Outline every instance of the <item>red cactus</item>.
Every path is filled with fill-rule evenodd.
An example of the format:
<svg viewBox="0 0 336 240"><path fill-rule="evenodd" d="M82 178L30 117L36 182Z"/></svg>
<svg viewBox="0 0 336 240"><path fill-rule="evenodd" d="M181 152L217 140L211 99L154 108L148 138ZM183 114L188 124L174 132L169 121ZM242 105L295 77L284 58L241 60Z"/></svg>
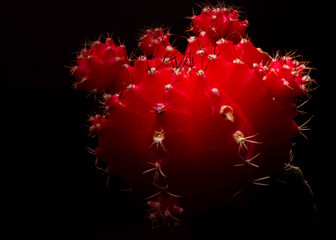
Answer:
<svg viewBox="0 0 336 240"><path fill-rule="evenodd" d="M311 81L307 74L307 67L290 56L278 57L274 58L253 45L251 41L245 38L247 21L239 21L239 16L236 10L219 7L208 8L203 9L200 15L192 17L192 30L196 35L188 38L188 45L184 54L173 47L169 41L170 34L162 29L148 29L140 40L139 44L143 54L131 62L128 58L124 46L116 46L112 39L106 38L105 43L96 42L77 57L77 66L73 68L73 74L77 79L76 88L87 91L102 92L105 109L102 114L91 118L91 131L98 136L99 146L94 152L99 159L107 163L107 173L119 175L132 185L134 190L150 196L149 206L153 209L149 217L156 222L178 221L183 207L187 215L191 216L211 207L225 203L247 183L258 183L258 179L280 172L289 161L292 138L298 134L299 129L294 119L297 113L294 101L297 97L308 93L308 86Z"/></svg>
<svg viewBox="0 0 336 240"><path fill-rule="evenodd" d="M111 38L107 38L104 43L98 41L92 42L90 49L83 49L77 57L77 66L71 69L72 73L76 77L77 81L74 86L81 90L97 92L101 92L108 88L115 89L120 89L124 87L129 77L128 68L130 62L127 56L126 50L124 45L116 46L114 42Z"/></svg>
<svg viewBox="0 0 336 240"><path fill-rule="evenodd" d="M240 21L238 11L223 7L204 7L200 15L196 15L191 17L193 25L192 30L198 36L201 32L205 32L209 34L210 38L214 40L218 39L223 38L233 41L235 43L239 42L241 38L244 38L246 34L246 28L248 24L247 20Z"/></svg>

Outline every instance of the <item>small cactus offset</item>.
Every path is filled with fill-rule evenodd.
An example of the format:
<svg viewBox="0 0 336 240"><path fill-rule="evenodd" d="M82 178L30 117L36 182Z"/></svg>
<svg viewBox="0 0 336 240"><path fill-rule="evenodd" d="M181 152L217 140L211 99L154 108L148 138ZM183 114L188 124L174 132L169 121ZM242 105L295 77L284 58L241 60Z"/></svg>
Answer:
<svg viewBox="0 0 336 240"><path fill-rule="evenodd" d="M240 194L250 185L265 185L264 180L275 174L281 173L291 160L292 139L305 129L305 124L300 127L294 120L298 113L297 103L309 95L313 81L309 76L310 68L292 55L280 55L272 56L253 45L252 41L246 37L247 20L242 20L237 10L220 5L204 7L199 14L191 17L192 25L184 54L171 43L169 30L161 28L148 28L139 39L139 54L130 59L123 44L116 44L110 37L96 41L79 53L76 64L70 71L76 79L74 88L96 94L98 105L103 104L103 110L98 114L90 118L90 134L97 136L99 145L92 151L98 160L106 163L106 173L120 176L132 186L132 190L144 195L150 209L148 216L152 221L153 227L164 225L171 228L184 219L190 218L216 206L224 204Z"/></svg>

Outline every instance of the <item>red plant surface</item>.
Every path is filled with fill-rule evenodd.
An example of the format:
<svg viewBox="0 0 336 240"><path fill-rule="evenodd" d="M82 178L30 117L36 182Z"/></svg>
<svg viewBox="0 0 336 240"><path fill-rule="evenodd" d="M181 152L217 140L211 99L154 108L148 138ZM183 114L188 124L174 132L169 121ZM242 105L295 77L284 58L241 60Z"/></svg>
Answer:
<svg viewBox="0 0 336 240"><path fill-rule="evenodd" d="M229 201L235 193L239 193L250 184L262 184L259 180L276 173L281 172L289 161L293 137L297 136L300 130L294 119L297 114L296 101L297 97L308 94L308 87L312 81L309 77L307 67L290 56L279 56L273 57L255 46L246 37L247 20L240 20L238 12L230 8L218 6L204 8L199 15L192 16L192 31L194 35L189 37L185 54L179 51L169 42L170 34L162 28L148 29L140 39L141 54L136 58L129 60L124 45L117 46L111 38L94 42L89 49L84 49L77 58L77 66L73 67L72 73L77 80L74 86L78 89L99 94L104 101L104 112L90 118L91 125L90 131L98 137L99 144L94 152L98 159L106 163L108 174L121 176L124 180L132 185L132 189L148 196L148 204L152 210L149 216L155 224L165 223L172 224L180 219L183 209L186 216L192 216Z"/></svg>

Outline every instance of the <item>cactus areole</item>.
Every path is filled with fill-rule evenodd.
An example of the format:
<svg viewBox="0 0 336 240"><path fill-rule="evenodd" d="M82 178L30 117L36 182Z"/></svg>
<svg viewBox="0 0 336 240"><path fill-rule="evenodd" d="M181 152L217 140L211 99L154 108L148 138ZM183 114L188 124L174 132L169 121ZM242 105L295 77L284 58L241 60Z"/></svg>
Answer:
<svg viewBox="0 0 336 240"><path fill-rule="evenodd" d="M106 173L120 176L132 186L132 190L143 194L150 210L148 217L155 224L174 223L230 201L249 185L261 184L261 180L282 171L289 162L291 155L292 139L304 130L304 126L299 127L295 120L298 113L296 102L308 96L312 80L309 76L309 68L293 56L277 54L273 57L255 46L246 36L247 20L241 20L237 10L220 5L212 7L204 7L199 14L191 17L192 24L191 33L184 53L175 48L170 41L171 34L167 30L160 28L147 29L139 40L139 55L129 59L124 45L115 43L110 36L94 42L78 54L75 66L70 71L77 81L73 84L76 89L94 93L101 110L100 114L90 117L90 133L98 137L98 145L92 149L98 160L106 163Z"/></svg>

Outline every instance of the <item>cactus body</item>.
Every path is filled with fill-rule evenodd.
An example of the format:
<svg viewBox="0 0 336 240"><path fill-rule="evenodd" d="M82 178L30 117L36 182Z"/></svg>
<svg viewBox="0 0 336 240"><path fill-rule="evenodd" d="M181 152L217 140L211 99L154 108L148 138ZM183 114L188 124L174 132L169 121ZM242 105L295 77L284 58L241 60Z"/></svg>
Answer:
<svg viewBox="0 0 336 240"><path fill-rule="evenodd" d="M103 42L95 42L89 49L83 50L77 58L77 65L72 71L77 80L75 85L78 89L101 93L104 109L101 114L90 119L90 131L98 137L99 144L94 152L99 160L107 163L107 173L120 176L132 186L133 190L138 191L149 197L148 204L151 209L150 218L156 223L173 223L179 221L182 211L191 216L228 201L247 184L259 184L258 180L282 171L290 159L291 141L300 130L294 119L298 115L295 103L296 97L308 94L310 81L308 74L307 67L290 56L282 56L273 57L255 46L246 37L247 20L239 20L238 11L221 7L205 7L200 14L192 17L192 32L196 35L189 37L186 52L182 53L169 42L170 35L166 30L159 28L146 30L139 43L142 53L132 61L128 59L125 47L116 45L110 37Z"/></svg>

